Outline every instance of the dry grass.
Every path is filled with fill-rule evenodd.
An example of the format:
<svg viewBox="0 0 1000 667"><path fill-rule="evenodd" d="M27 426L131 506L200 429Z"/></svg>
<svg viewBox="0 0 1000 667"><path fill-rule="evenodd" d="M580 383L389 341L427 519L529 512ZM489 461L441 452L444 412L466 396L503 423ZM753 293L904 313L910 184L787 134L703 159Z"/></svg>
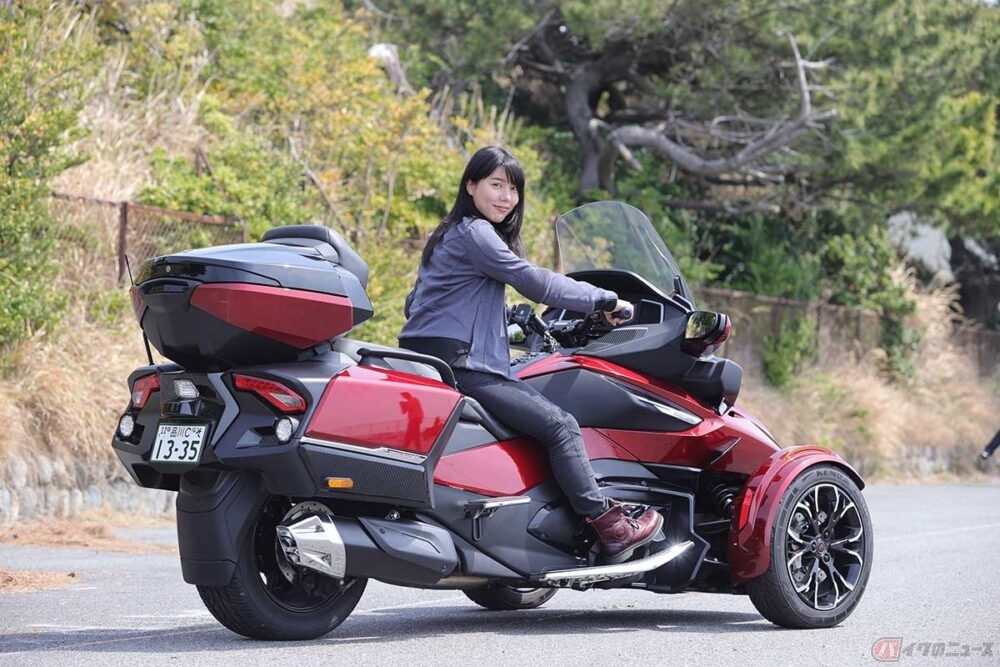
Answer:
<svg viewBox="0 0 1000 667"><path fill-rule="evenodd" d="M15 366L7 378L0 378L0 413L6 425L0 432L0 459L19 457L31 468L39 454L55 462L53 484L71 488L79 479L79 467L92 470L94 477L111 479L125 476L109 445L109 439L128 400L127 377L131 370L146 362L139 329L132 322L111 327L95 325L77 316L63 321L60 329L22 344L7 362Z"/></svg>
<svg viewBox="0 0 1000 667"><path fill-rule="evenodd" d="M127 478L108 444L118 418L128 399L127 374L146 361L141 335L129 311L123 288L117 286L115 243L117 236L117 211L109 206L107 216L79 215L79 210L54 202L53 215L63 226L59 248L62 272L57 281L75 299L65 319L55 328L5 351L0 384L0 488L7 487L11 461L27 473L27 486L39 486L40 456L51 462L51 484L58 488L84 488L90 483ZM145 99L137 99L125 80L127 55L123 50L108 60L99 76L90 82L89 101L79 119L87 134L69 148L86 161L56 177L50 184L52 191L114 201L131 199L152 179L149 167L151 150L156 146L173 155L190 154L206 137L198 121L198 110L204 91L198 77L201 65L195 53L174 77L164 77Z"/></svg>
<svg viewBox="0 0 1000 667"><path fill-rule="evenodd" d="M109 523L90 520L42 519L23 523L0 532L0 543L14 546L19 545L85 549L104 552L133 553L169 553L177 551L175 547L163 545L138 544L115 535Z"/></svg>
<svg viewBox="0 0 1000 667"><path fill-rule="evenodd" d="M49 519L26 522L5 531L0 531L0 543L12 546L35 546L83 549L104 552L133 553L175 553L175 546L138 544L114 535L112 528L116 526L143 527L162 527L170 524L164 519L127 517L118 513L98 512L87 513L87 520L63 520ZM76 572L62 573L28 570L13 570L0 567L0 593L27 592L65 587L76 583Z"/></svg>
<svg viewBox="0 0 1000 667"><path fill-rule="evenodd" d="M24 416L20 407L16 404L17 386L16 382L9 382L0 378L0 422L5 426L0 432L0 462L8 459L18 447L18 443L29 442L28 436L24 424Z"/></svg>
<svg viewBox="0 0 1000 667"><path fill-rule="evenodd" d="M60 573L40 571L10 570L0 567L0 594L5 593L31 592L65 587L75 583L75 573Z"/></svg>
<svg viewBox="0 0 1000 667"><path fill-rule="evenodd" d="M913 378L890 380L882 370L885 366L882 350L872 350L856 364L833 366L821 363L803 373L789 390L778 392L752 380L744 389L742 401L764 421L782 444L814 443L835 448L866 475L883 479L901 480L929 476L976 475L977 455L999 426L1000 398L992 381L980 377L972 355L954 344L953 327L955 292L953 288L938 289L929 293L917 291L908 273L898 272L896 278L908 286L919 308L910 323L921 333L922 340L916 355L916 372Z"/></svg>
<svg viewBox="0 0 1000 667"><path fill-rule="evenodd" d="M150 93L145 99L137 100L123 79L127 55L123 50L108 61L97 78L91 84L89 99L79 121L88 134L71 147L77 155L86 157L87 161L62 173L51 184L54 191L117 201L130 199L143 187L152 181L149 157L154 146L174 155L189 155L205 138L205 132L198 123L198 111L204 92L197 75L203 65L193 55L187 67L172 79L160 81L160 90Z"/></svg>

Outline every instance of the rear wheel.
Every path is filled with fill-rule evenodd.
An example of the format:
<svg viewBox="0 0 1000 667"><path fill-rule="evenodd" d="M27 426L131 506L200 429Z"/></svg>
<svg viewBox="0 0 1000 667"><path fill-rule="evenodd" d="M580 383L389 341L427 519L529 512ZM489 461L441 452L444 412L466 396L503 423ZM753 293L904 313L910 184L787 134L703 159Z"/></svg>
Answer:
<svg viewBox="0 0 1000 667"><path fill-rule="evenodd" d="M475 603L487 609L494 610L517 610L537 608L549 600L558 590L554 588L520 588L499 584L490 584L485 586L463 590L464 594Z"/></svg>
<svg viewBox="0 0 1000 667"><path fill-rule="evenodd" d="M754 605L763 616L777 625L792 628L814 628L835 626L851 614L863 595L872 566L873 540L870 517L865 500L854 481L840 469L830 466L817 466L802 473L789 487L780 502L772 529L769 567L764 574L746 584L747 591Z"/></svg>
<svg viewBox="0 0 1000 667"><path fill-rule="evenodd" d="M287 560L277 541L276 528L292 507L287 499L272 496L264 503L253 526L239 546L237 567L229 585L218 587L198 585L198 591L206 607L221 624L234 632L250 638L274 640L298 640L315 638L330 632L346 619L358 603L366 587L367 579L355 578L334 579L315 572L293 567Z"/></svg>

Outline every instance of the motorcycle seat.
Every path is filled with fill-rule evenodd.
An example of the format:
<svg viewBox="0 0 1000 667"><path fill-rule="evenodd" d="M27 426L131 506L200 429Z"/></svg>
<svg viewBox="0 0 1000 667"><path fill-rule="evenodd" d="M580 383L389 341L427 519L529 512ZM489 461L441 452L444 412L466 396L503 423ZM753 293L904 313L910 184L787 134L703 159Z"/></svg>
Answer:
<svg viewBox="0 0 1000 667"><path fill-rule="evenodd" d="M464 396L461 419L468 422L479 424L499 442L513 439L522 434L509 427L491 414L477 401L468 396Z"/></svg>

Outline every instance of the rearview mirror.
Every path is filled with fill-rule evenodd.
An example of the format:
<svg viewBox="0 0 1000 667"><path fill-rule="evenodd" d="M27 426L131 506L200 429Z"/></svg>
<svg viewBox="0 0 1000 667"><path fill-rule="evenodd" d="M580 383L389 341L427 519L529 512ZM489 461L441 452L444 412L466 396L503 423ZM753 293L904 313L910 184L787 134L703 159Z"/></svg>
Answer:
<svg viewBox="0 0 1000 667"><path fill-rule="evenodd" d="M689 314L685 330L684 340L681 346L684 351L697 356L703 355L710 348L714 349L728 339L731 329L731 319L723 313L708 311L694 311Z"/></svg>

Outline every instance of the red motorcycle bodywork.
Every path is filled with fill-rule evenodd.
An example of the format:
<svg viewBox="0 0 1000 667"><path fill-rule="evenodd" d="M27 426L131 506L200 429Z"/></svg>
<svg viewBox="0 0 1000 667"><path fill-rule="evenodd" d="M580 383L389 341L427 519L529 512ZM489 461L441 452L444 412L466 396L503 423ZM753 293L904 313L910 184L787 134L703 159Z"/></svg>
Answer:
<svg viewBox="0 0 1000 667"><path fill-rule="evenodd" d="M803 445L776 451L751 475L740 498L730 533L729 554L732 580L735 585L740 585L763 574L769 568L773 528L780 501L791 483L806 469L819 464L831 464L839 467L851 476L860 489L865 486L859 474L840 457L829 449L812 445Z"/></svg>
<svg viewBox="0 0 1000 667"><path fill-rule="evenodd" d="M581 429L590 459L612 459L681 466L750 476L738 504L730 535L730 554L733 584L739 585L763 573L769 564L772 527L780 498L798 475L815 464L830 463L845 469L860 485L864 484L857 473L832 451L811 445L781 449L755 418L734 407L720 415L689 396L655 380L598 359L581 356L554 356L544 358L521 371L522 379L579 367L606 374L662 397L701 417L702 422L686 431L672 433L590 428ZM388 447L427 455L461 397L459 392L441 383L387 370L355 367L332 379L305 435L375 448ZM433 483L496 497L520 495L548 479L551 471L544 450L528 438L517 438L442 456L435 468ZM349 404L350 410L336 409Z"/></svg>
<svg viewBox="0 0 1000 667"><path fill-rule="evenodd" d="M358 366L348 369L330 381L305 432L305 436L366 447L377 448L387 447L423 455L429 453L461 397L457 391L437 381L389 370Z"/></svg>

